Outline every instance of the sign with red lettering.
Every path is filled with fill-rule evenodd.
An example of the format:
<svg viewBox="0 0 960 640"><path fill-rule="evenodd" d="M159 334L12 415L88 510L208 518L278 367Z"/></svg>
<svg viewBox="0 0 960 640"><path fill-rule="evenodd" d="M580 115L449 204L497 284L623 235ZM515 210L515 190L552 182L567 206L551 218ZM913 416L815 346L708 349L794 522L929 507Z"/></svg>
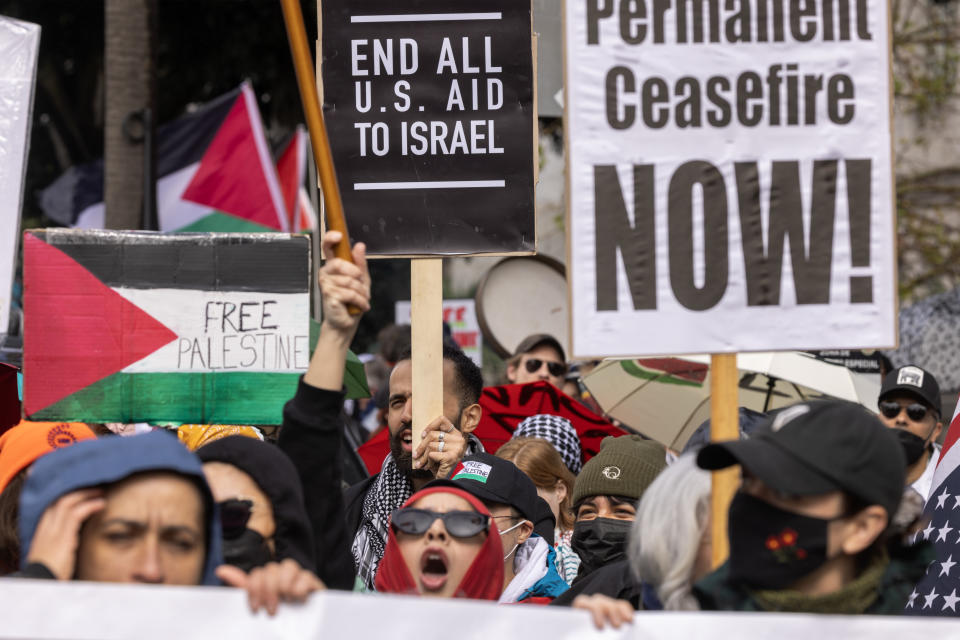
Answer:
<svg viewBox="0 0 960 640"><path fill-rule="evenodd" d="M534 186L535 123L530 3L504 0L409 0L400 4L392 0L324 0L320 3L323 98L325 117L343 203L354 239L364 241L372 255L532 254L535 249Z"/></svg>
<svg viewBox="0 0 960 640"><path fill-rule="evenodd" d="M482 367L482 355L483 349L482 338L475 310L475 303L473 299L444 300L442 305L443 315L443 321L450 329L450 334L452 338L460 347L478 366ZM411 301L396 301L395 306L395 323L400 324L409 324L411 317Z"/></svg>
<svg viewBox="0 0 960 640"><path fill-rule="evenodd" d="M654 0L588 0L566 3L566 120L572 337L574 356L620 356L792 349L883 348L896 344L896 307L887 3L876 0L812 3L747 0L668 3Z"/></svg>

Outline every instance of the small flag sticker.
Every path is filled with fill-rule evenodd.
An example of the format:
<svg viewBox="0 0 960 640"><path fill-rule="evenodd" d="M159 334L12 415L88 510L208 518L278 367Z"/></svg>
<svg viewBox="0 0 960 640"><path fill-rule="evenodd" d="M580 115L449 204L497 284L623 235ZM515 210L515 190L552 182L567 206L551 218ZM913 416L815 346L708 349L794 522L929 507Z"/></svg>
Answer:
<svg viewBox="0 0 960 640"><path fill-rule="evenodd" d="M471 480L483 483L486 483L492 468L491 465L476 461L465 461L460 464L451 479L454 480Z"/></svg>

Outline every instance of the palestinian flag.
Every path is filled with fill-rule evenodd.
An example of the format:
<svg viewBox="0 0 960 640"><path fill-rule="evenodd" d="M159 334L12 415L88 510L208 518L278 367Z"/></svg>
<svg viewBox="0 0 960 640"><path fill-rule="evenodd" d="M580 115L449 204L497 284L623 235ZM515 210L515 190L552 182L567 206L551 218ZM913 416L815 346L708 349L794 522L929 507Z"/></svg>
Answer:
<svg viewBox="0 0 960 640"><path fill-rule="evenodd" d="M24 238L24 407L32 419L96 422L168 422L239 424L280 424L283 404L292 397L310 358L309 275L309 239L281 234L174 234L65 230L27 231Z"/></svg>
<svg viewBox="0 0 960 640"><path fill-rule="evenodd" d="M620 366L630 376L643 380L653 381L659 384L670 384L682 386L703 387L709 370L709 365L687 361L681 358L648 358L632 360L626 359L620 361Z"/></svg>
<svg viewBox="0 0 960 640"><path fill-rule="evenodd" d="M307 135L302 126L298 126L290 140L279 157L277 164L277 170L286 209L288 215L289 231L294 232L310 231L317 228L317 217L304 186L307 175Z"/></svg>
<svg viewBox="0 0 960 640"><path fill-rule="evenodd" d="M236 90L218 98L189 114L157 129L157 213L161 231L208 231L241 232L283 231L290 230L289 218L254 93L249 83L244 83ZM49 217L65 225L96 230L104 227L103 165L101 161L72 168L40 194L41 206Z"/></svg>

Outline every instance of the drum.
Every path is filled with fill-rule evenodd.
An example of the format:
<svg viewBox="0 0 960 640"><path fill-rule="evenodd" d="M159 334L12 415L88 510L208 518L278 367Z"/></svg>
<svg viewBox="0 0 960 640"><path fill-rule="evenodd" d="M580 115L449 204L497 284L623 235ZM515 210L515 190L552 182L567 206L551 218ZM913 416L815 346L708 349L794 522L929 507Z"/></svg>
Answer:
<svg viewBox="0 0 960 640"><path fill-rule="evenodd" d="M485 274L476 291L475 300L478 323L484 339L499 356L508 358L524 338L532 334L545 333L555 337L568 353L569 310L565 269L559 261L544 255L525 257L508 257L498 262Z"/></svg>

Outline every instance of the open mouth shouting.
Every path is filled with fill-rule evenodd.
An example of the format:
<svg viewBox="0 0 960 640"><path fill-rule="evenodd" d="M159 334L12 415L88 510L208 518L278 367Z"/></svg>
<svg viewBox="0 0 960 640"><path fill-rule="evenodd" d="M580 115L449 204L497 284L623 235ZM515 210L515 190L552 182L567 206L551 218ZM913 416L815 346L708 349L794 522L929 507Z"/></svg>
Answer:
<svg viewBox="0 0 960 640"><path fill-rule="evenodd" d="M406 428L400 433L402 444L402 448L403 452L408 453L412 453L412 431L410 428Z"/></svg>
<svg viewBox="0 0 960 640"><path fill-rule="evenodd" d="M448 575L448 559L445 553L440 549L436 547L430 547L424 551L421 557L420 566L420 582L425 592L440 591L446 584Z"/></svg>

